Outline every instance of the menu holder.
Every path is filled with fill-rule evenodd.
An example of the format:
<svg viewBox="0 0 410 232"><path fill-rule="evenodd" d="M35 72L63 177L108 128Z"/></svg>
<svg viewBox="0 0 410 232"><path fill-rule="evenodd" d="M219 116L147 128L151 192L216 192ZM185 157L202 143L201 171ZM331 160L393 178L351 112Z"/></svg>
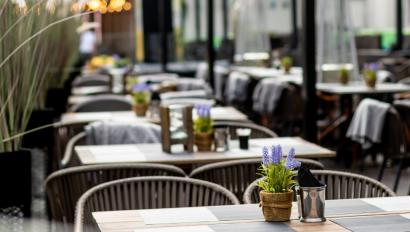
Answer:
<svg viewBox="0 0 410 232"><path fill-rule="evenodd" d="M160 109L161 124L162 142L162 147L163 151L168 153L172 153L172 146L180 144L183 145L184 151L191 153L193 152L194 139L193 130L192 110L192 106L188 105L178 104L179 105L162 106Z"/></svg>

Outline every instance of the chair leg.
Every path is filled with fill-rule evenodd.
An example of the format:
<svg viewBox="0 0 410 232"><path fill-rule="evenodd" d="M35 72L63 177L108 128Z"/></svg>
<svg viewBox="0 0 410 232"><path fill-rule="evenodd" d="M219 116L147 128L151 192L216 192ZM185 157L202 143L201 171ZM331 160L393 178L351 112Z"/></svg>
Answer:
<svg viewBox="0 0 410 232"><path fill-rule="evenodd" d="M360 152L360 157L358 161L359 163L359 171L362 172L364 171L365 167L365 160L367 153L367 151L363 149L361 153Z"/></svg>
<svg viewBox="0 0 410 232"><path fill-rule="evenodd" d="M402 169L403 169L404 161L405 160L401 159L400 160L397 173L396 176L396 178L394 184L393 191L396 192L397 192L398 185L400 180Z"/></svg>
<svg viewBox="0 0 410 232"><path fill-rule="evenodd" d="M383 177L384 173L387 163L387 159L383 154L383 162L381 167L379 171L378 177L378 181L381 181Z"/></svg>

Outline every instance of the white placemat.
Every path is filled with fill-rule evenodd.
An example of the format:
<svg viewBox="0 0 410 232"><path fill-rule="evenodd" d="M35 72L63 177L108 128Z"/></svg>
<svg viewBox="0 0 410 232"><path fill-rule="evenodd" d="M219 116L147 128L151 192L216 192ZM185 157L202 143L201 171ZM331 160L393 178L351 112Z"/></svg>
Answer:
<svg viewBox="0 0 410 232"><path fill-rule="evenodd" d="M383 198L373 198L361 199L364 201L377 207L386 211L399 211L410 210L410 197L408 196L397 196L399 197L388 198L388 199L381 197Z"/></svg>
<svg viewBox="0 0 410 232"><path fill-rule="evenodd" d="M140 229L134 231L136 232L214 232L214 230L207 226L189 226L185 227L174 227L160 228L144 229Z"/></svg>
<svg viewBox="0 0 410 232"><path fill-rule="evenodd" d="M134 145L118 145L120 146L110 145L106 146L102 145L103 146L98 146L90 147L89 150L92 155L93 155L96 162L104 163L115 162L133 162L144 161L147 159L146 158L142 152Z"/></svg>
<svg viewBox="0 0 410 232"><path fill-rule="evenodd" d="M172 209L150 210L140 210L140 214L143 219L145 224L149 225L156 224L174 224L179 223L202 222L209 222L218 221L214 214L208 209L204 207L205 208L178 208Z"/></svg>

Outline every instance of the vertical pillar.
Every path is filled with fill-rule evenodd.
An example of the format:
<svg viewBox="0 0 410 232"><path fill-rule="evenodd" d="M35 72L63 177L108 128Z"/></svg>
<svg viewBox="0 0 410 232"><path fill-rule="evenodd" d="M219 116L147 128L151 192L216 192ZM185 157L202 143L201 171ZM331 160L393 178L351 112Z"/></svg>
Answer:
<svg viewBox="0 0 410 232"><path fill-rule="evenodd" d="M292 40L291 49L296 49L298 45L298 34L297 17L297 0L292 0L291 6L291 10L292 34Z"/></svg>
<svg viewBox="0 0 410 232"><path fill-rule="evenodd" d="M161 68L162 72L166 72L167 71L168 51L168 33L166 19L166 1L169 1L167 0L158 0L159 5L158 10L159 8L159 25L160 31L161 51Z"/></svg>
<svg viewBox="0 0 410 232"><path fill-rule="evenodd" d="M200 0L195 0L195 6L194 4L195 12L195 29L196 41L200 41L201 27L201 19L200 4Z"/></svg>
<svg viewBox="0 0 410 232"><path fill-rule="evenodd" d="M207 9L207 32L208 34L207 43L208 57L207 55L208 60L209 82L212 88L214 87L214 68L215 52L213 47L214 29L213 11L214 9L214 0L208 0Z"/></svg>
<svg viewBox="0 0 410 232"><path fill-rule="evenodd" d="M397 50L401 50L403 47L404 38L403 33L403 10L402 6L403 6L402 0L396 0L396 44L395 49Z"/></svg>
<svg viewBox="0 0 410 232"><path fill-rule="evenodd" d="M315 32L316 34L315 25L315 0L303 0L303 37L302 46L303 50L302 54L303 68L303 86L302 86L304 105L304 120L303 125L304 137L309 141L313 142L317 142L318 129L317 126L317 107L316 84L316 47Z"/></svg>
<svg viewBox="0 0 410 232"><path fill-rule="evenodd" d="M222 12L223 28L223 38L224 40L228 39L228 3L227 1L229 0L222 0Z"/></svg>

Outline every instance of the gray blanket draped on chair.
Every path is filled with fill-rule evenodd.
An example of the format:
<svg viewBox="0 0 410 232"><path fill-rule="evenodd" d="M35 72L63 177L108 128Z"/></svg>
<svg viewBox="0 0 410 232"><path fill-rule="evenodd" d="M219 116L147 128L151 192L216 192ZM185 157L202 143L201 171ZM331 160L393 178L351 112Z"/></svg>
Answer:
<svg viewBox="0 0 410 232"><path fill-rule="evenodd" d="M106 121L92 123L85 127L86 136L86 140L87 144L92 145L117 144L126 144L149 143L157 143L161 142L161 131L160 126L152 124L139 122L133 123L116 122Z"/></svg>
<svg viewBox="0 0 410 232"><path fill-rule="evenodd" d="M248 87L250 83L250 76L246 74L238 72L231 72L228 78L228 82L226 88L226 99L228 103L232 103L235 101L242 102L246 101L247 97Z"/></svg>
<svg viewBox="0 0 410 232"><path fill-rule="evenodd" d="M364 149L370 148L372 144L381 142L382 133L384 125L385 117L391 105L390 104L371 99L363 99L360 103L355 112L352 120L348 129L346 136L357 142L361 144Z"/></svg>
<svg viewBox="0 0 410 232"><path fill-rule="evenodd" d="M284 90L287 88L288 84L285 82L276 80L276 78L267 78L260 81L256 86L254 90L252 100L253 98L253 110L258 113L263 114L273 113L276 108Z"/></svg>

